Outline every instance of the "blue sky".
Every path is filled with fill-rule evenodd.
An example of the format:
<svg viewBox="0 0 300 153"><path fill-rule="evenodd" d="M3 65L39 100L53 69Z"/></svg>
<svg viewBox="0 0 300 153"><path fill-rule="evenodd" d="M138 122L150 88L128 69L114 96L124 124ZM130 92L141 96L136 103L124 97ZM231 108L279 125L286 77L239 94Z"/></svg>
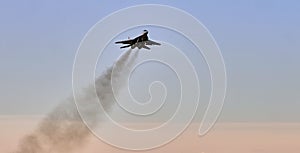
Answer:
<svg viewBox="0 0 300 153"><path fill-rule="evenodd" d="M195 1L191 2L181 1L150 1L146 3L164 4L179 8L194 16L205 25L215 38L222 52L226 64L228 79L228 90L224 108L220 119L226 121L299 121L300 95L300 73L299 69L300 45L299 41L300 31L300 2L296 1L257 1ZM0 114L7 115L20 115L45 114L71 94L72 63L78 46L85 34L93 25L104 17L122 8L144 3L131 1L73 1L69 0L61 1L56 0L50 1L26 0L22 1L8 0L1 0L0 5L0 14L1 18L0 31L0 68L1 72L0 87ZM160 37L155 35L156 39Z"/></svg>

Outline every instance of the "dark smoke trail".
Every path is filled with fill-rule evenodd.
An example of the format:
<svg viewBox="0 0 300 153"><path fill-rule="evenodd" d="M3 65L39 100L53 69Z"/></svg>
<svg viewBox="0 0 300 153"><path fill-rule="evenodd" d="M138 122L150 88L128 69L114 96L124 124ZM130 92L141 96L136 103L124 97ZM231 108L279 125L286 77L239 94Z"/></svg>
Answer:
<svg viewBox="0 0 300 153"><path fill-rule="evenodd" d="M78 145L82 146L86 140L90 133L88 128L86 126L82 121L76 106L73 97L68 99L62 103L58 106L51 112L41 121L37 129L32 133L24 138L21 142L18 148L19 149L13 153L66 153L71 151ZM95 89L93 85L91 85L83 92L82 97L77 103L79 103L80 107L84 107L85 113L89 113L89 118L88 122L92 123L96 126L101 116L95 115L97 110L96 107L97 105L93 103L93 98L99 98L103 107L107 112L114 104L114 97L111 85L112 71L114 71L114 77L120 78L125 73L130 73L128 71L133 64L137 56L137 51L129 58L132 51L131 49L124 53L115 63L115 67L108 68L103 74L96 79L95 84L97 95L98 97L93 96L90 91Z"/></svg>

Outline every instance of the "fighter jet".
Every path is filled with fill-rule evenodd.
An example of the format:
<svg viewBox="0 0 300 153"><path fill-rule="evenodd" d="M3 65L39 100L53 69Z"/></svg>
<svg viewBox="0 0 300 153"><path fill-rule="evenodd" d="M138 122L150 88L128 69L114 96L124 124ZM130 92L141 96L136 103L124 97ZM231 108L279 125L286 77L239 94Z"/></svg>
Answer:
<svg viewBox="0 0 300 153"><path fill-rule="evenodd" d="M160 45L162 44L149 40L147 35L148 33L148 31L146 30L144 30L142 35L139 36L133 39L128 38L128 40L114 42L117 44L126 44L125 46L121 46L120 48L124 48L131 47L131 49L134 49L136 47L139 49L144 48L149 50L151 49L147 46L145 45Z"/></svg>

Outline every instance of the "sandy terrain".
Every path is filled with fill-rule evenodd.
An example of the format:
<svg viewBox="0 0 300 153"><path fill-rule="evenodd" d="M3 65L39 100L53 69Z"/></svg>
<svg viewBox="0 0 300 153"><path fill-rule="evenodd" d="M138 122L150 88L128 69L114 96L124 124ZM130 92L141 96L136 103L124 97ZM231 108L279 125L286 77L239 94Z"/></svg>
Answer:
<svg viewBox="0 0 300 153"><path fill-rule="evenodd" d="M171 152L178 153L182 153L186 152L191 153L300 153L300 123L219 123L206 135L200 138L197 133L198 124L193 124L181 135L176 139L168 144L158 148L146 151L144 152L163 153L167 153ZM16 117L2 116L0 119L0 125L1 129L0 134L0 153L10 153L18 147L18 143L20 139L34 130L40 120L38 117ZM72 153L101 153L105 152L109 153L128 152L135 152L133 151L128 151L119 149L104 143L95 136L91 135L86 142L87 143L79 147L74 145L76 151L72 151Z"/></svg>

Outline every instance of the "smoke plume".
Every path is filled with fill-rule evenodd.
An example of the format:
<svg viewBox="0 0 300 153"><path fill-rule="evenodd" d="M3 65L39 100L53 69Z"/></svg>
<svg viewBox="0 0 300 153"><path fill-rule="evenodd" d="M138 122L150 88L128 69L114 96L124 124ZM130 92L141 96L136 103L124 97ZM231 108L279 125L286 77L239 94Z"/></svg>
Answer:
<svg viewBox="0 0 300 153"><path fill-rule="evenodd" d="M42 120L36 130L22 139L17 149L14 153L66 153L70 152L78 146L82 146L90 134L89 130L86 126L82 121L75 104L73 96L62 102L60 105L59 105ZM109 112L114 104L114 95L112 91L111 81L112 77L112 71L114 71L114 75L113 77L117 79L122 77L124 73L129 73L130 68L133 66L134 61L137 56L138 52L131 53L132 51L131 49L126 52L115 62L114 67L113 66L109 68L101 75L96 79L95 84L91 85L83 91L80 99L76 101L79 106L83 107L84 113L89 115L89 119L87 122L91 123L90 125L96 126L98 123L101 124L101 116L95 115L98 110L96 108L97 104L95 104L93 99L98 97L105 111ZM96 88L97 97L93 96L95 95L90 92ZM118 85L120 88L123 84L119 81ZM118 89L114 91L118 93ZM96 114L104 114L99 112Z"/></svg>

